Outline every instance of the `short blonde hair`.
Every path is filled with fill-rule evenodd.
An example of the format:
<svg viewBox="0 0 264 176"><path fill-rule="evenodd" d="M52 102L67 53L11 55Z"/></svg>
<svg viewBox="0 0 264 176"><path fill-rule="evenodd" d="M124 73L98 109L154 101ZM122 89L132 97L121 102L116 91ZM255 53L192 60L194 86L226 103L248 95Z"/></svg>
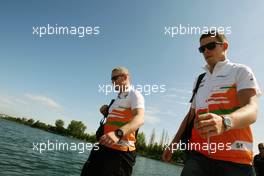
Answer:
<svg viewBox="0 0 264 176"><path fill-rule="evenodd" d="M120 66L121 67L117 67L112 70L112 74L114 72L121 72L121 73L129 75L129 71L126 67Z"/></svg>

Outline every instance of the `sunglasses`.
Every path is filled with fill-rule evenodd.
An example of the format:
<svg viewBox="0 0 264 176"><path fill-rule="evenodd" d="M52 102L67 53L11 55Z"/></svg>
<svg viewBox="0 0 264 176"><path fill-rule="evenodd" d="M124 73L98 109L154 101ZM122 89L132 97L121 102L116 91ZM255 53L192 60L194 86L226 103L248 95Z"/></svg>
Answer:
<svg viewBox="0 0 264 176"><path fill-rule="evenodd" d="M116 81L120 76L124 76L124 74L120 74L120 75L113 76L111 79L112 81Z"/></svg>
<svg viewBox="0 0 264 176"><path fill-rule="evenodd" d="M264 150L264 147L260 147L259 150Z"/></svg>
<svg viewBox="0 0 264 176"><path fill-rule="evenodd" d="M211 42L207 44L200 47L199 46L199 51L200 53L204 53L205 51L205 49L211 50L215 49L217 44L221 45L224 43L220 42Z"/></svg>

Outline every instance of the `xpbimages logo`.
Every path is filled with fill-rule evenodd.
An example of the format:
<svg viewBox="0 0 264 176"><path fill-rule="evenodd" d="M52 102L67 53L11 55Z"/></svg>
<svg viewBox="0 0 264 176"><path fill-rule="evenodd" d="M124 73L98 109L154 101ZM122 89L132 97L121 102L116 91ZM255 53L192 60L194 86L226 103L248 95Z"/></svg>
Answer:
<svg viewBox="0 0 264 176"><path fill-rule="evenodd" d="M161 84L163 85L153 84L148 84L144 85L130 85L130 87L132 90L136 90L140 92L145 95L151 95L153 93L163 93L167 91L166 86L167 85ZM112 86L112 84L103 84L98 86L98 92L100 93L104 93L106 95L113 92L115 93L119 93L121 89L122 93L123 92L125 88L115 84L115 82Z"/></svg>
<svg viewBox="0 0 264 176"><path fill-rule="evenodd" d="M35 151L39 151L37 152L41 153L49 151L76 151L79 153L83 153L86 151L84 150L91 151L92 149L96 150L99 150L99 143L86 143L82 142L78 143L73 142L69 143L65 142L60 142L57 140L53 141L47 140L47 142L33 142L32 149Z"/></svg>
<svg viewBox="0 0 264 176"><path fill-rule="evenodd" d="M172 38L176 37L180 35L199 35L206 34L210 31L214 31L215 35L216 35L216 31L220 34L230 35L232 33L231 28L231 26L192 26L189 24L185 25L181 24L177 25L169 25L164 27L164 34Z"/></svg>
<svg viewBox="0 0 264 176"><path fill-rule="evenodd" d="M80 38L82 38L88 36L99 35L100 33L100 27L98 26L58 26L57 24L53 25L48 24L44 26L33 26L32 29L32 34L38 36L38 37L51 36L59 35L60 36L76 36Z"/></svg>
<svg viewBox="0 0 264 176"><path fill-rule="evenodd" d="M217 143L213 142L209 143L208 142L200 143L190 143L190 142L186 144L181 141L177 142L179 143L173 143L170 145L166 145L165 144L164 149L168 149L172 153L175 151L180 150L184 151L189 150L189 151L193 150L204 151L208 151L210 153L216 153L218 151L227 151L232 149L232 144L230 143Z"/></svg>

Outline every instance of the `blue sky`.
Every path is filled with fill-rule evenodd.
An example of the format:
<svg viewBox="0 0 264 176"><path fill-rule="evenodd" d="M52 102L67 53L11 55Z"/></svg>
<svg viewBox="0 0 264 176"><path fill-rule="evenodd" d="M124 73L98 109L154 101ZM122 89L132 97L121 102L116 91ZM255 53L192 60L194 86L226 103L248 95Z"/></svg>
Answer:
<svg viewBox="0 0 264 176"><path fill-rule="evenodd" d="M91 133L95 131L101 116L98 109L102 104L109 103L114 94L106 95L99 92L99 85L110 84L110 72L113 67L123 65L130 69L133 84L166 85L166 93L154 93L145 96L146 102L146 124L141 128L148 136L155 127L157 139L161 134L162 129L166 129L171 137L174 135L189 106L188 102L195 77L203 71L202 67L205 63L197 49L199 45L199 34L178 35L173 38L165 34L164 28L170 26L190 26L209 27L214 26L231 27L232 34L227 35L230 45L228 57L231 61L246 64L252 68L261 87L264 85L264 78L261 72L263 68L263 52L264 24L261 19L264 15L263 7L264 1L257 1L253 3L249 1L232 2L225 0L220 2L202 1L150 1L123 1L119 0L107 1L50 1L17 1L0 1L0 19L1 23L0 34L0 112L18 116L32 117L51 124L58 118L64 119L67 125L70 120L82 120L87 126L87 132ZM100 26L100 34L85 37L54 35L40 37L32 34L34 26L48 26L46 24L62 26ZM263 141L263 98L260 98L260 108L258 120L253 126L256 143Z"/></svg>

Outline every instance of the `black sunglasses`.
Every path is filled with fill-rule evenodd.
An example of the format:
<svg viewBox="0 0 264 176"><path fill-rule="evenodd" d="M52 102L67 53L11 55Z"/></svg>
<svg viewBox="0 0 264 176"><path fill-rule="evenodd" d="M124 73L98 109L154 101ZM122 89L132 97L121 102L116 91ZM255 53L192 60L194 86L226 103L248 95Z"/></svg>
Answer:
<svg viewBox="0 0 264 176"><path fill-rule="evenodd" d="M113 81L116 81L119 77L124 75L125 74L122 74L114 76L110 79Z"/></svg>
<svg viewBox="0 0 264 176"><path fill-rule="evenodd" d="M200 53L204 53L205 51L205 49L211 50L215 49L217 44L221 45L224 43L220 42L211 42L207 44L200 47L199 46L199 51Z"/></svg>

